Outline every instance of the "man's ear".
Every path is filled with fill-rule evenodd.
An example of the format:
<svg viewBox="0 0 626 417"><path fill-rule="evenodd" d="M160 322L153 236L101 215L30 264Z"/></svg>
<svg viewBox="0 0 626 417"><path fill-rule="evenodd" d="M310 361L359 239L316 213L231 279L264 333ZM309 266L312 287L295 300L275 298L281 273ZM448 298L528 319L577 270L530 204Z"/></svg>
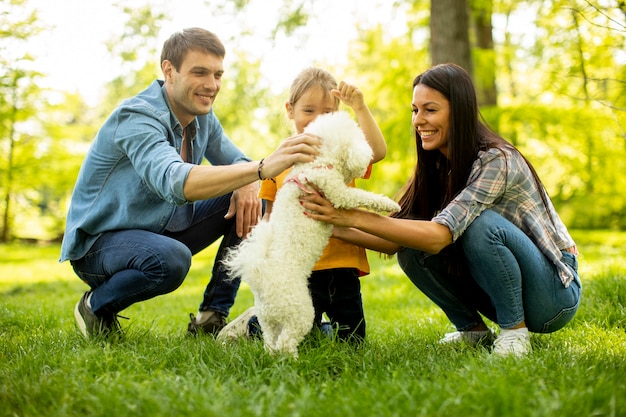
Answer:
<svg viewBox="0 0 626 417"><path fill-rule="evenodd" d="M161 64L161 68L164 76L165 81L169 81L172 75L172 72L175 70L172 64L169 60L163 60Z"/></svg>

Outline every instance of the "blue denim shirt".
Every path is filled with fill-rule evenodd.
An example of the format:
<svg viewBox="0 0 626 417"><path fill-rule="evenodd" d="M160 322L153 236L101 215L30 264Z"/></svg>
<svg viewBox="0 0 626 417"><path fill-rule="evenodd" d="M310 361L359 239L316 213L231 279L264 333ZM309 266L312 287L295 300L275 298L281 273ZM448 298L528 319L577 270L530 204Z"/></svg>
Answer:
<svg viewBox="0 0 626 417"><path fill-rule="evenodd" d="M66 229L62 245L60 261L81 259L102 233L113 230L140 229L162 234L178 207L191 203L184 198L183 187L188 175L194 164L200 164L205 157L212 165L225 165L251 161L228 138L213 111L195 118L196 135L192 142L192 164L183 162L180 156L183 128L171 110L168 97L162 80L155 80L148 88L134 97L123 102L108 118L96 136L82 164L72 196L66 222Z"/></svg>

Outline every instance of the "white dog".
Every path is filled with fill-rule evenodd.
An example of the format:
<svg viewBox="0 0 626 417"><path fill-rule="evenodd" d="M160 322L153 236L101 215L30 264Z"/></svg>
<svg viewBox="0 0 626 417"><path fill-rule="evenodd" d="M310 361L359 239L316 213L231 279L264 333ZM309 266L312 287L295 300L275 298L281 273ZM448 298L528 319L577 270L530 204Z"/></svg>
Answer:
<svg viewBox="0 0 626 417"><path fill-rule="evenodd" d="M265 348L271 352L285 352L297 358L298 345L310 331L314 320L314 310L308 287L308 278L327 244L332 232L332 225L314 220L306 216L298 198L303 194L316 190L326 197L335 207L347 209L361 207L380 212L400 210L398 204L386 197L348 186L352 180L363 176L372 158L372 151L362 131L345 111L321 115L304 130L322 138L319 155L313 163L295 164L277 194L269 221L261 221L243 242L228 255L224 263L232 276L238 276L251 287L255 300L255 310L263 335Z"/></svg>

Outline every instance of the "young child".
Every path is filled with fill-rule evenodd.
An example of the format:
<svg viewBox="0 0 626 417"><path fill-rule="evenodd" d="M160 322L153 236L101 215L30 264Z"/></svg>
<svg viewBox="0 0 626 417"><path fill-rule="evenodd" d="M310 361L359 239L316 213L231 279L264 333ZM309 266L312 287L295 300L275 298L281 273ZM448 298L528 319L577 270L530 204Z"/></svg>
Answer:
<svg viewBox="0 0 626 417"><path fill-rule="evenodd" d="M366 335L366 325L360 289L360 276L366 275L370 272L365 249L336 239L331 238L321 257L315 266L309 279L309 286L315 311L315 326L322 328L323 313L327 315L340 340L362 341ZM322 114L338 111L340 101L354 110L359 124L373 151L372 164L382 160L386 153L386 143L380 130L364 100L362 92L354 86L342 81L338 84L330 73L318 68L307 68L296 77L291 86L289 99L285 104L288 117L294 122L296 134L302 134L306 126ZM245 312L226 326L218 335L218 339L233 339L254 333L256 319L253 306ZM262 181L259 196L266 201L265 219L269 218L276 195L289 171L288 169L276 177Z"/></svg>

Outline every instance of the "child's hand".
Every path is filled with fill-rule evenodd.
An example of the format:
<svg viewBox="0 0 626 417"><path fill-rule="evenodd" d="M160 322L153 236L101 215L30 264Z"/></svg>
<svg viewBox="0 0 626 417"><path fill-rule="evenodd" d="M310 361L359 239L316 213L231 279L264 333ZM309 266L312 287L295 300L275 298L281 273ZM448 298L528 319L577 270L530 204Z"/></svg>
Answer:
<svg viewBox="0 0 626 417"><path fill-rule="evenodd" d="M336 89L331 90L331 92L334 96L339 98L344 104L352 108L353 110L358 111L365 107L365 102L361 90L354 86L343 81L341 81Z"/></svg>

